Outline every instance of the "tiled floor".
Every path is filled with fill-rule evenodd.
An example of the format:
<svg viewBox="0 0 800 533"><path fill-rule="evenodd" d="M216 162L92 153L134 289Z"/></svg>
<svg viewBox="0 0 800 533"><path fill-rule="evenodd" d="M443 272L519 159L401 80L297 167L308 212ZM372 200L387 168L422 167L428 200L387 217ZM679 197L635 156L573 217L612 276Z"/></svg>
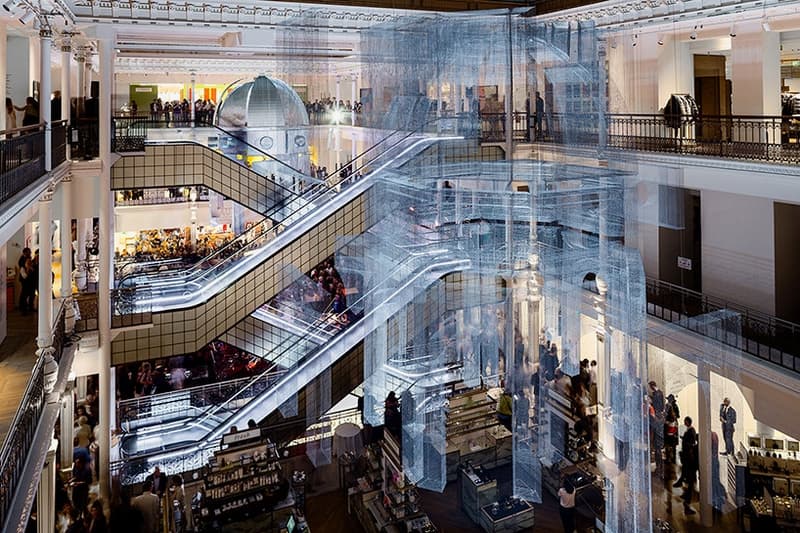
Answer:
<svg viewBox="0 0 800 533"><path fill-rule="evenodd" d="M13 419L25 390L30 374L35 362L37 323L37 316L34 312L23 316L16 309L8 312L8 333L6 338L0 345L0 444L4 440L9 427Z"/></svg>

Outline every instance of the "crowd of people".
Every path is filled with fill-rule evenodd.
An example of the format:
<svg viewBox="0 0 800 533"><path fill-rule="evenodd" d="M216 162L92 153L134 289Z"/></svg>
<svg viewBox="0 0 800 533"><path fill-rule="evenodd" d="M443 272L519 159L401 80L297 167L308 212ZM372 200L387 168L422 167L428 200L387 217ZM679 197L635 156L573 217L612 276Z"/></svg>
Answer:
<svg viewBox="0 0 800 533"><path fill-rule="evenodd" d="M191 119L191 109L194 105L195 117L195 122L212 123L216 109L216 103L212 100L197 99L193 104L187 99L167 101L165 102L160 98L154 98L149 105L149 118L154 121L163 121L167 123L174 123L189 122ZM137 103L132 100L127 108L131 117L144 116L145 112L139 109Z"/></svg>
<svg viewBox="0 0 800 533"><path fill-rule="evenodd" d="M99 399L96 379L93 375L87 379L85 395L82 399L77 397L77 392L72 392L76 397L74 415L73 439L71 444L72 450L72 466L68 475L64 474L59 461L57 465L55 506L57 514L56 531L60 533L107 533L111 531L108 527L103 509L103 502L91 496L91 486L99 481L99 448L97 441L99 426ZM62 419L56 426L55 432L59 449L55 457L61 457L61 447L69 445L63 441Z"/></svg>
<svg viewBox="0 0 800 533"><path fill-rule="evenodd" d="M326 98L317 99L312 102L305 102L306 110L311 124L320 125L336 123L336 113L354 113L357 121L363 109L362 103L339 99L338 101L331 96ZM341 117L339 121L349 122L350 116L345 117Z"/></svg>

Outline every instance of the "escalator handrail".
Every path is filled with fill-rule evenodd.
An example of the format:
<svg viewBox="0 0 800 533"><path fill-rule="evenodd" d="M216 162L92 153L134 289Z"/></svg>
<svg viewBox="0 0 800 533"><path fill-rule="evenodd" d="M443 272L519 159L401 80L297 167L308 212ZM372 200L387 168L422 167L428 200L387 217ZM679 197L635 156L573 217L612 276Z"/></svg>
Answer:
<svg viewBox="0 0 800 533"><path fill-rule="evenodd" d="M286 216L284 220L289 219L316 199L329 192L335 192L336 187L354 180L357 173L378 158L385 155L387 151L391 150L414 135L429 124L440 119L435 119L424 124L416 130L405 135L383 151L379 155L355 169L346 177L332 184L324 183L319 183L304 191L297 199L309 197L307 203L299 207ZM183 269L180 275L183 278L187 277L189 271L202 269L201 265L212 260L240 243L238 250L245 249L251 242L241 243L241 239L250 231L264 223L273 214L281 209L286 205L285 201L272 207L270 212L257 224L208 256L198 261L187 269ZM137 277L141 274L132 273L120 280L118 286L122 286L123 282L131 277ZM275 224L265 232L273 231L282 226L282 221L273 223ZM156 272L146 277L156 277L162 273ZM386 141L394 132L380 141L376 145ZM228 259L226 258L213 267L221 265ZM233 252L227 257L231 257L237 252ZM173 274L168 275L174 279Z"/></svg>

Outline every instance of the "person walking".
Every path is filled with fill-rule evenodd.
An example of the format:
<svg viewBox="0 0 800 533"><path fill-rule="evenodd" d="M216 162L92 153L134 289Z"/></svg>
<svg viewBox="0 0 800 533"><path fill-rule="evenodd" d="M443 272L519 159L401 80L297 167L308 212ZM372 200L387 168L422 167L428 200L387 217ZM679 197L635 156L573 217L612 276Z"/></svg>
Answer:
<svg viewBox="0 0 800 533"><path fill-rule="evenodd" d="M158 496L152 492L153 486L152 480L146 480L143 485L142 493L133 499L132 504L133 509L139 512L142 518L141 527L140 529L141 533L155 533L158 531L160 508L160 501Z"/></svg>
<svg viewBox="0 0 800 533"><path fill-rule="evenodd" d="M732 455L735 451L733 437L735 429L736 417L736 412L734 408L730 406L730 401L728 397L725 397L720 407L720 421L722 425L722 431L725 444L725 450L721 455Z"/></svg>
<svg viewBox="0 0 800 533"><path fill-rule="evenodd" d="M575 517L575 500L576 492L574 487L570 480L565 478L558 492L559 502L559 511L563 527L565 533L574 533L576 524Z"/></svg>
<svg viewBox="0 0 800 533"><path fill-rule="evenodd" d="M686 488L682 496L685 514L690 515L697 513L690 507L694 493L694 486L699 465L697 432L692 425L692 419L688 416L684 418L684 422L686 429L682 437L681 450L680 454L681 462L681 475L672 487L678 488L685 482Z"/></svg>
<svg viewBox="0 0 800 533"><path fill-rule="evenodd" d="M535 123L535 132L536 140L542 140L542 122L544 115L544 101L541 96L538 90L535 94L535 115L534 119Z"/></svg>

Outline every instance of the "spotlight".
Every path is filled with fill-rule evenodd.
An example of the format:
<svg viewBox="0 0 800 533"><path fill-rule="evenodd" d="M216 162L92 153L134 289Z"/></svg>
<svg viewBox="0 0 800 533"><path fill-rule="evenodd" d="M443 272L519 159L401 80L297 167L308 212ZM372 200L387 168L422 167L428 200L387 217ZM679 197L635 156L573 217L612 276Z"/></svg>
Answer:
<svg viewBox="0 0 800 533"><path fill-rule="evenodd" d="M731 38L735 38L737 34L736 33L735 24L732 24L730 30L729 35Z"/></svg>
<svg viewBox="0 0 800 533"><path fill-rule="evenodd" d="M762 27L765 32L769 32L771 31L771 27L768 19L766 18L764 18L761 23Z"/></svg>
<svg viewBox="0 0 800 533"><path fill-rule="evenodd" d="M17 2L17 0L9 0L3 4L3 9L8 12L11 12L14 7L16 6Z"/></svg>
<svg viewBox="0 0 800 533"><path fill-rule="evenodd" d="M638 43L638 34L634 34L632 37L632 42L631 40L632 47L636 47Z"/></svg>
<svg viewBox="0 0 800 533"><path fill-rule="evenodd" d="M696 25L690 34L689 37L691 40L696 40L698 35L697 34L697 27Z"/></svg>
<svg viewBox="0 0 800 533"><path fill-rule="evenodd" d="M28 9L19 19L20 22L24 25L31 21L35 16L35 14L32 10Z"/></svg>
<svg viewBox="0 0 800 533"><path fill-rule="evenodd" d="M657 43L659 46L663 46L664 44L664 40L663 35L659 35L658 38Z"/></svg>

